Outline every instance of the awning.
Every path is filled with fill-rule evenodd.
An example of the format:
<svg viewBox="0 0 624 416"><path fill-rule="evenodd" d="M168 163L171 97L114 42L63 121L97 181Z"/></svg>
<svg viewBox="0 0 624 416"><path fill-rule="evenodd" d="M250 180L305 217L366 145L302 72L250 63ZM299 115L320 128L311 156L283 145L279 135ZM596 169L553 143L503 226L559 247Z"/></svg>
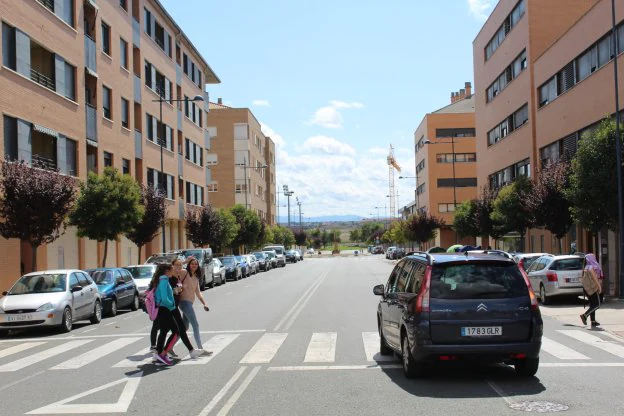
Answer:
<svg viewBox="0 0 624 416"><path fill-rule="evenodd" d="M98 147L98 142L96 141L90 140L92 139L87 139L87 144L94 147Z"/></svg>
<svg viewBox="0 0 624 416"><path fill-rule="evenodd" d="M96 78L99 78L97 73L96 72L92 70L87 67L85 67L85 69L87 73L88 74Z"/></svg>
<svg viewBox="0 0 624 416"><path fill-rule="evenodd" d="M85 0L85 3L89 5L97 11L99 11L99 8L96 3L95 0Z"/></svg>
<svg viewBox="0 0 624 416"><path fill-rule="evenodd" d="M55 131L49 128L36 124L33 123L32 126L35 131L51 136L55 138L58 138L59 136L58 132Z"/></svg>

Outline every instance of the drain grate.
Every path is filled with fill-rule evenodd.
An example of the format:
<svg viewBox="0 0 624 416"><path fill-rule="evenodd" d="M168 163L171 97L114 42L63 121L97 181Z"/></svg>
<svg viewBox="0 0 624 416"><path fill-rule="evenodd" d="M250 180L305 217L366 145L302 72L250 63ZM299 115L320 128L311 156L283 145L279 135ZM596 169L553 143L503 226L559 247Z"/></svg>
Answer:
<svg viewBox="0 0 624 416"><path fill-rule="evenodd" d="M550 413L566 411L570 408L566 405L557 403L541 401L524 401L522 402L514 403L510 404L510 408L516 410L527 412L544 413Z"/></svg>

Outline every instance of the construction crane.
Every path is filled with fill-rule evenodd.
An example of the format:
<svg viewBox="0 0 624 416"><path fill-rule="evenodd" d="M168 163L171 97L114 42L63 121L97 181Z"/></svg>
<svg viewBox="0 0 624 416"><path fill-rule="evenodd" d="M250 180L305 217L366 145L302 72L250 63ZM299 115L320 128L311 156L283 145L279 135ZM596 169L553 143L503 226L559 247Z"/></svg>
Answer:
<svg viewBox="0 0 624 416"><path fill-rule="evenodd" d="M394 172L395 168L398 172L401 172L401 168L396 161L394 157L394 149L391 143L390 145L390 150L389 154L387 158L387 162L389 169L389 193L388 195L390 199L390 212L392 217L394 217L396 208L395 203L395 183Z"/></svg>

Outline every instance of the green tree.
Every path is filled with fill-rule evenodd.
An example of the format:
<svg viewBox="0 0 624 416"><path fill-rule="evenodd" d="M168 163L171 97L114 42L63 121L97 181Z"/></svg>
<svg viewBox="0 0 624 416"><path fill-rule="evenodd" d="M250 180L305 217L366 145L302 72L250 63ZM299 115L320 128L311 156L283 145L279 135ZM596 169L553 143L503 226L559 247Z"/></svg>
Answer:
<svg viewBox="0 0 624 416"><path fill-rule="evenodd" d="M426 212L411 215L406 222L406 236L410 241L414 241L420 244L423 244L435 238L437 234L437 230L446 224L443 219L433 216Z"/></svg>
<svg viewBox="0 0 624 416"><path fill-rule="evenodd" d="M32 168L23 163L2 161L0 184L0 235L5 238L17 238L30 244L32 251L32 270L36 271L37 249L40 245L51 243L65 233L65 221L75 202L77 188L75 179L69 176L61 175L57 172Z"/></svg>
<svg viewBox="0 0 624 416"><path fill-rule="evenodd" d="M136 181L130 175L121 175L118 170L109 167L104 170L103 174L99 176L90 171L87 181L80 184L80 193L74 210L70 215L70 224L77 227L77 235L104 243L104 253L101 266L105 268L109 240L117 240L121 234L129 233L141 222L144 211L144 207L140 205L141 197L141 190Z"/></svg>
<svg viewBox="0 0 624 416"><path fill-rule="evenodd" d="M305 246L307 241L307 236L305 232L303 231L299 231L295 233L294 234L295 242L297 246Z"/></svg>
<svg viewBox="0 0 624 416"><path fill-rule="evenodd" d="M480 236L484 237L489 236L496 238L501 238L504 234L500 234L494 229L491 217L491 214L493 210L493 202L498 194L488 186L484 186L481 190L479 197L474 200L475 204L474 209L474 216L475 224Z"/></svg>
<svg viewBox="0 0 624 416"><path fill-rule="evenodd" d="M229 247L238 234L239 229L239 225L237 222L236 217L225 208L221 208L216 211L219 224L217 231L214 235L214 240L209 243L214 248L213 252L222 252L225 247Z"/></svg>
<svg viewBox="0 0 624 416"><path fill-rule="evenodd" d="M260 219L256 213L248 209L241 204L237 204L230 209L230 211L234 216L239 226L238 234L231 244L232 248L235 249L241 246L249 246L253 247L257 244L261 228L261 223Z"/></svg>
<svg viewBox="0 0 624 416"><path fill-rule="evenodd" d="M524 250L524 237L528 228L534 225L535 222L533 213L530 206L527 202L532 192L533 183L530 178L523 176L519 176L513 183L506 186L501 189L493 203L493 210L490 216L493 222L493 228L497 234L502 235L513 230L521 235L520 246L520 251Z"/></svg>
<svg viewBox="0 0 624 416"><path fill-rule="evenodd" d="M579 142L576 154L572 161L568 186L565 193L571 204L572 217L577 223L595 234L605 227L615 231L618 225L617 180L615 173L616 169L616 138L615 123L609 120L604 120L594 131L586 133Z"/></svg>
<svg viewBox="0 0 624 416"><path fill-rule="evenodd" d="M476 207L477 203L473 200L467 200L458 205L455 212L453 223L453 227L458 233L462 237L470 236L475 237L479 236L480 234L475 217Z"/></svg>
<svg viewBox="0 0 624 416"><path fill-rule="evenodd" d="M350 236L349 238L351 242L359 242L361 238L359 229L355 229L350 231Z"/></svg>
<svg viewBox="0 0 624 416"><path fill-rule="evenodd" d="M383 236L385 241L394 243L399 244L403 244L407 242L406 223L407 222L401 220L393 221L389 229L385 232Z"/></svg>
<svg viewBox="0 0 624 416"><path fill-rule="evenodd" d="M319 228L315 228L311 233L311 237L316 238L320 238L321 234L321 232Z"/></svg>
<svg viewBox="0 0 624 416"><path fill-rule="evenodd" d="M144 210L140 221L131 232L126 233L126 237L138 246L138 262L141 262L141 251L143 246L154 239L158 234L165 220L166 214L166 209L165 196L161 191L149 186L141 186L141 198L140 203Z"/></svg>
<svg viewBox="0 0 624 416"><path fill-rule="evenodd" d="M187 238L193 243L195 247L204 247L215 242L215 236L219 234L219 228L221 225L217 211L214 210L211 205L205 205L199 208L192 208L187 210L185 216L185 223Z"/></svg>
<svg viewBox="0 0 624 416"><path fill-rule="evenodd" d="M324 249L330 241L331 238L330 233L327 232L327 230L323 230L320 237L323 247Z"/></svg>

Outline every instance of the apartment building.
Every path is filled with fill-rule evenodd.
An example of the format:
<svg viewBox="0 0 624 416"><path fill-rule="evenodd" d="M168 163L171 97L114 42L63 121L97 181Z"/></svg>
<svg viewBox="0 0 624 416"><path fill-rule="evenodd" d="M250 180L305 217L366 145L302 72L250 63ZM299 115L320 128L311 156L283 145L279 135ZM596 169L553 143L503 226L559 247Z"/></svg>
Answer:
<svg viewBox="0 0 624 416"><path fill-rule="evenodd" d="M276 180L275 145L273 141L262 133L260 123L248 108L234 108L223 105L221 97L216 103L210 103L210 116L208 129L211 137L211 151L208 155L208 163L210 167L210 181L208 185L211 204L219 208L227 208L237 204L243 205L257 213L261 219L270 225L276 224Z"/></svg>
<svg viewBox="0 0 624 416"><path fill-rule="evenodd" d="M451 94L451 104L433 112L426 114L414 134L416 173L416 190L415 207L409 208L418 212L426 212L444 220L446 224L439 232L435 240L428 243L425 248L433 246L448 247L456 243L475 244L474 238L459 238L452 229L455 207L464 201L474 199L478 194L476 170L477 160L475 138L475 97L472 93L471 83L467 82L465 88Z"/></svg>
<svg viewBox="0 0 624 416"><path fill-rule="evenodd" d="M2 66L0 70L0 130L4 135L0 143L4 157L38 164L84 180L89 172L101 173L105 167L112 166L146 184L164 187L167 196L166 250L188 246L183 221L186 208L207 203L206 182L210 174L203 161L210 148L210 139L207 128L208 95L204 86L221 81L158 0L85 0L0 0L0 17L2 21ZM97 266L103 254L102 244L77 237L71 227L60 239L38 251L38 269L72 267L87 268ZM6 255L0 262L9 281L29 269L31 254L28 247L18 241L0 240L0 247ZM139 261L136 246L126 239L109 243L107 265L124 265ZM162 238L158 237L144 249L144 256L162 249Z"/></svg>

